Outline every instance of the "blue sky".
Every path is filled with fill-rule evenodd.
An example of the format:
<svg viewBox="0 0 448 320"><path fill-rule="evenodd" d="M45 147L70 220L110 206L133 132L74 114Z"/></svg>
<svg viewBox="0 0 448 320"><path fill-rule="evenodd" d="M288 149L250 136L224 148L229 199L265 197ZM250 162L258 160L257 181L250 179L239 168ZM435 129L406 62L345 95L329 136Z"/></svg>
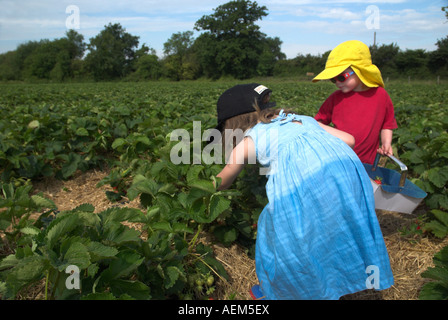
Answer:
<svg viewBox="0 0 448 320"><path fill-rule="evenodd" d="M448 0L371 0L365 1L343 0L281 0L261 1L256 2L267 7L269 15L256 23L261 27L261 31L271 37L278 37L283 41L282 50L290 59L300 54L321 54L348 40L358 39L369 45L373 44L375 31L378 45L395 43L402 49L424 49L431 52L436 49L435 43L448 35L448 21L440 8L448 5ZM109 23L120 23L129 33L140 37L140 46L144 43L157 51L158 56L163 56L163 44L176 32L193 31L195 22L205 15L212 14L214 8L230 0L172 0L78 0L0 0L0 53L15 50L18 44L33 40L63 38L69 26L75 27L78 32L83 35L87 43L91 37L95 36ZM197 37L200 33L195 31L193 36Z"/></svg>

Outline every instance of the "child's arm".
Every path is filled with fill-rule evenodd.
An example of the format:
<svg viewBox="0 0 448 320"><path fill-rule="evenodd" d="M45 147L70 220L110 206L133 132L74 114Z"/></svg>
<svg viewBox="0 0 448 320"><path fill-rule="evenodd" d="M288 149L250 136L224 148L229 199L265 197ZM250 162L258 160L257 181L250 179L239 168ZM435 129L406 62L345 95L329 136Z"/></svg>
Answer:
<svg viewBox="0 0 448 320"><path fill-rule="evenodd" d="M243 169L248 160L255 155L255 146L253 140L250 138L244 138L233 150L226 165L223 169L217 176L222 179L221 183L218 190L228 189L240 173Z"/></svg>
<svg viewBox="0 0 448 320"><path fill-rule="evenodd" d="M393 134L393 130L387 129L383 129L381 132L381 147L376 151L382 155L388 156L389 155L393 155L392 142Z"/></svg>
<svg viewBox="0 0 448 320"><path fill-rule="evenodd" d="M352 135L348 133L337 129L330 126L324 124L320 122L318 122L321 127L326 131L332 135L342 140L352 148L354 148L355 144L355 139Z"/></svg>

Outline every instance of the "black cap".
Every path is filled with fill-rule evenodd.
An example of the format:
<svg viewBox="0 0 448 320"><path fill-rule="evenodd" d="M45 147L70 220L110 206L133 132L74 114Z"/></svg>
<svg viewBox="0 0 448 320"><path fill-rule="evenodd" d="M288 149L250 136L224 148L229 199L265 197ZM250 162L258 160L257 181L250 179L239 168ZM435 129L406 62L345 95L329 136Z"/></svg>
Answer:
<svg viewBox="0 0 448 320"><path fill-rule="evenodd" d="M222 94L218 100L217 107L218 125L215 129L221 130L223 125L226 120L239 115L256 111L253 106L256 101L260 109L262 110L276 106L275 102L263 103L264 97L273 91L264 86L256 83L252 83L248 84L237 85L229 89Z"/></svg>

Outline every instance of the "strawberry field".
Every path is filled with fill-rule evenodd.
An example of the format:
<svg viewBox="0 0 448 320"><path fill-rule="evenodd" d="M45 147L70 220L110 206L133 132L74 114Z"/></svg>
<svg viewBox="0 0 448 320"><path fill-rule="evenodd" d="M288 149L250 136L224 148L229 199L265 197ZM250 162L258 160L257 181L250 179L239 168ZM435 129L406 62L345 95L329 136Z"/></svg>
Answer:
<svg viewBox="0 0 448 320"><path fill-rule="evenodd" d="M216 247L229 248L236 244L249 259L253 259L257 219L267 201L264 191L265 177L258 175L258 166L248 166L234 185L234 189L218 192L214 187L215 175L221 171L222 164L210 163L204 155L206 130L216 125L216 102L220 94L238 82L233 81L191 82L90 83L72 84L0 84L0 276L0 298L5 299L30 299L26 292L37 291L40 299L228 299L245 297L235 292L218 295L219 287L236 280L230 271L238 266L216 256ZM390 83L386 87L394 103L399 129L395 131L393 144L396 155L409 167L409 178L429 195L413 215L399 218L406 222L391 247L399 241L419 245L431 242L431 267L420 267L416 284L420 298L447 298L448 264L446 242L448 231L448 116L447 111L448 85L431 83ZM290 108L302 114L313 116L327 96L335 90L333 85L270 79L262 82L273 90L273 98L280 107ZM71 207L60 204L36 187L46 181L74 182L79 175L94 171L103 173L95 188L101 189L109 206L98 211L93 197ZM179 151L180 141L171 134L178 128L189 134L190 139L182 149L190 161L179 163L172 162L173 150ZM69 281L75 265L79 283ZM71 203L76 195L66 191L66 202Z"/></svg>

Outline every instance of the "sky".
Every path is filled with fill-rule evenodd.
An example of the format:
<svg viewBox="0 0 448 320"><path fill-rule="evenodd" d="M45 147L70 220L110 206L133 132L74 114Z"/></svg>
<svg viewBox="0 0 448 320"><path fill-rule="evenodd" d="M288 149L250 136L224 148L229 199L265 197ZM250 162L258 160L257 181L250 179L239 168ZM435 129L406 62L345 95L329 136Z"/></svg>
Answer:
<svg viewBox="0 0 448 320"><path fill-rule="evenodd" d="M448 36L448 20L441 8L448 5L448 0L369 0L365 1L343 0L258 0L258 5L267 7L268 15L256 23L267 36L280 38L283 43L281 48L289 60L299 54L321 55L347 40L359 40L369 45L375 44L382 45L396 44L401 50L412 49L437 50L436 42ZM158 56L163 57L163 44L176 32L194 31L194 37L200 36L200 32L194 30L195 22L205 15L211 15L217 7L231 0L224 0L86 0L0 0L0 54L17 49L18 44L45 39L53 40L64 37L67 30L74 29L84 36L85 43L98 34L110 23L119 23L128 33L139 37L139 46L144 44L156 50Z"/></svg>

